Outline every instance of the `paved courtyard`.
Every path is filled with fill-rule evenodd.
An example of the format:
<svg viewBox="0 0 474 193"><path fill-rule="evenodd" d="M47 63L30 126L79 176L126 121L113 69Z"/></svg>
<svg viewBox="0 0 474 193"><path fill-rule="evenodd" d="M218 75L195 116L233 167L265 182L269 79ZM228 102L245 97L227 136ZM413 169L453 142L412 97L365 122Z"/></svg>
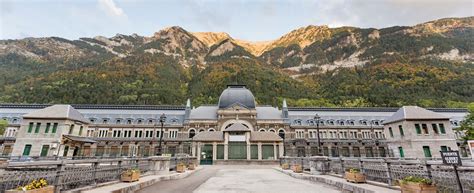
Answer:
<svg viewBox="0 0 474 193"><path fill-rule="evenodd" d="M178 180L165 181L159 182L139 192L144 193L200 193L284 193L293 192L304 193L313 193L317 192L326 193L332 193L341 192L332 187L324 184L315 183L304 180L299 180L272 169L272 166L202 166L206 168L198 171L186 178Z"/></svg>

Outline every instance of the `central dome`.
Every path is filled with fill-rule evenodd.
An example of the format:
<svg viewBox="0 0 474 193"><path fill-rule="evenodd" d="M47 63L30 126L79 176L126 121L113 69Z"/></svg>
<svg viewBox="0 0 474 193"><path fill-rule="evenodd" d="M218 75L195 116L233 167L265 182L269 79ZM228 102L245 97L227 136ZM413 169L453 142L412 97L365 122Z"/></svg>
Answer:
<svg viewBox="0 0 474 193"><path fill-rule="evenodd" d="M248 108L255 108L255 99L251 91L246 88L245 89L245 85L228 85L226 89L224 90L220 96L218 104L219 108L226 108L236 103L237 103L244 106Z"/></svg>

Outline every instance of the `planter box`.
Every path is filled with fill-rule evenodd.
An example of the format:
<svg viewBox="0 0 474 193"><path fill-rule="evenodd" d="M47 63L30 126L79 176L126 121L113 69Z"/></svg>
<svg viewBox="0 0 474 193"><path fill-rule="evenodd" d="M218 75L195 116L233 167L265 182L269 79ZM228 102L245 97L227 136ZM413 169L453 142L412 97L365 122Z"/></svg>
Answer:
<svg viewBox="0 0 474 193"><path fill-rule="evenodd" d="M123 173L122 173L121 177L121 181L124 182L134 182L139 180L140 174L139 172L125 172Z"/></svg>
<svg viewBox="0 0 474 193"><path fill-rule="evenodd" d="M302 166L298 164L299 165L293 165L292 168L293 172L298 173L302 173L303 172L302 167Z"/></svg>
<svg viewBox="0 0 474 193"><path fill-rule="evenodd" d="M55 190L54 186L46 186L46 187L38 189L29 190L25 191L19 190L6 190L5 193L54 193L54 189Z"/></svg>
<svg viewBox="0 0 474 193"><path fill-rule="evenodd" d="M345 179L350 182L359 183L364 183L366 182L366 178L364 174L362 173L357 173L345 172Z"/></svg>
<svg viewBox="0 0 474 193"><path fill-rule="evenodd" d="M436 193L437 191L437 187L433 185L422 184L418 183L410 182L405 182L407 183L400 182L401 192L404 193Z"/></svg>
<svg viewBox="0 0 474 193"><path fill-rule="evenodd" d="M286 170L290 169L289 164L285 163L281 165L282 169L285 170Z"/></svg>
<svg viewBox="0 0 474 193"><path fill-rule="evenodd" d="M176 167L176 172L181 173L185 172L185 168L186 168L184 164L178 164Z"/></svg>
<svg viewBox="0 0 474 193"><path fill-rule="evenodd" d="M191 164L188 165L188 169L191 170L195 170L195 165L191 163Z"/></svg>

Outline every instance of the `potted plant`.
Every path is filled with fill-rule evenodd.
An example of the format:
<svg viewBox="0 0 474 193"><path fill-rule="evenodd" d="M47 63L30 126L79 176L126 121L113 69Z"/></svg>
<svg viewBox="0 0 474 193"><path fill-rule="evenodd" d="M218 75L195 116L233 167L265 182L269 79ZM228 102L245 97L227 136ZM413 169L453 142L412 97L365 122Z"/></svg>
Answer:
<svg viewBox="0 0 474 193"><path fill-rule="evenodd" d="M399 183L401 187L403 193L435 193L437 192L437 188L433 183L431 179L420 177L412 176L408 176L399 181Z"/></svg>
<svg viewBox="0 0 474 193"><path fill-rule="evenodd" d="M185 172L186 165L183 163L181 162L177 164L176 168L176 172L181 173Z"/></svg>
<svg viewBox="0 0 474 193"><path fill-rule="evenodd" d="M5 193L21 193L25 192L30 193L53 193L55 189L54 190L54 186L48 185L48 183L46 179L41 178L37 180L34 180L28 184L23 186L19 186L18 188L10 190L6 190Z"/></svg>
<svg viewBox="0 0 474 193"><path fill-rule="evenodd" d="M292 166L292 168L293 172L298 173L302 173L303 172L302 167L300 164L296 164Z"/></svg>
<svg viewBox="0 0 474 193"><path fill-rule="evenodd" d="M345 179L350 182L359 183L365 183L366 181L366 177L362 172L361 174L360 169L356 168L352 168L345 172Z"/></svg>
<svg viewBox="0 0 474 193"><path fill-rule="evenodd" d="M194 170L195 168L195 164L193 163L189 163L188 166L189 171L190 170Z"/></svg>
<svg viewBox="0 0 474 193"><path fill-rule="evenodd" d="M122 171L121 177L121 181L124 182L131 182L138 181L140 176L140 170L135 168L136 169L129 169L123 172Z"/></svg>
<svg viewBox="0 0 474 193"><path fill-rule="evenodd" d="M281 166L283 170L288 170L289 168L289 164L287 163L283 163Z"/></svg>

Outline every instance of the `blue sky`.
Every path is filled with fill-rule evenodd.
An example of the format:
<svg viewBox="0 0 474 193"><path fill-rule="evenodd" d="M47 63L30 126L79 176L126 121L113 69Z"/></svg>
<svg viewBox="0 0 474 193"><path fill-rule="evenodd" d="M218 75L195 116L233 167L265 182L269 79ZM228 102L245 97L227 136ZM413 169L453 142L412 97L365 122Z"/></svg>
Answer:
<svg viewBox="0 0 474 193"><path fill-rule="evenodd" d="M225 31L235 38L253 41L261 41L275 39L288 32L299 27L310 25L328 25L332 27L344 26L371 27L379 28L396 25L410 25L445 17L464 17L474 15L474 6L472 0L311 0L179 0L42 0L0 0L0 39L14 39L28 37L58 36L70 39L76 39L80 37L93 37L99 35L110 37L118 33L125 34L135 33L142 35L149 36L165 27L172 26L180 26L189 31Z"/></svg>

